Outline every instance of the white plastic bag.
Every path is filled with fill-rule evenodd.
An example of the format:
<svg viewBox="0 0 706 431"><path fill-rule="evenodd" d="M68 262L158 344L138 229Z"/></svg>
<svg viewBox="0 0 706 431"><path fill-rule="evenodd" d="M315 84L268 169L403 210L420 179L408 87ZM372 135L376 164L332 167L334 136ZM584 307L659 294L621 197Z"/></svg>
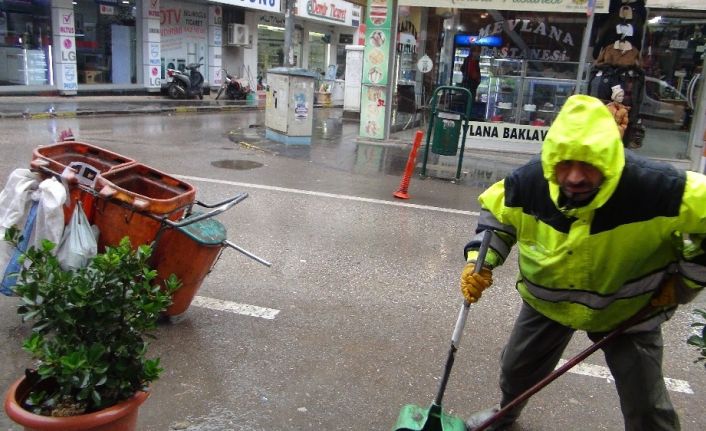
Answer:
<svg viewBox="0 0 706 431"><path fill-rule="evenodd" d="M29 244L35 247L40 247L42 240L46 239L56 244L60 244L65 223L63 206L67 199L67 193L65 187L56 179L52 177L41 182L36 193L39 204L35 225ZM55 248L54 253L58 252Z"/></svg>
<svg viewBox="0 0 706 431"><path fill-rule="evenodd" d="M31 205L31 193L37 188L38 182L38 176L28 169L16 169L11 173L5 186L0 195L0 272L4 272L7 265L14 251L8 243L2 240L5 230L14 225L16 225L21 229L24 224Z"/></svg>
<svg viewBox="0 0 706 431"><path fill-rule="evenodd" d="M85 267L88 263L97 253L97 244L96 237L93 230L88 221L79 200L76 204L70 221L64 231L57 253L57 257L62 268L67 270Z"/></svg>

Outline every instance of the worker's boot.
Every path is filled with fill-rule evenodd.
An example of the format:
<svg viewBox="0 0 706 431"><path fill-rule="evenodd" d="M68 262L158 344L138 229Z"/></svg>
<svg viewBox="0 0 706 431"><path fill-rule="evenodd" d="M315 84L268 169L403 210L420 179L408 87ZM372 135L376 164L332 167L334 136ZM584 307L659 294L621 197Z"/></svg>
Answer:
<svg viewBox="0 0 706 431"><path fill-rule="evenodd" d="M465 424L468 431L472 431L474 430L492 416L496 414L500 410L500 406L496 406L479 411L471 415L467 420ZM506 414L497 420L492 424L485 428L486 431L499 431L508 429L518 418L523 407L516 408Z"/></svg>

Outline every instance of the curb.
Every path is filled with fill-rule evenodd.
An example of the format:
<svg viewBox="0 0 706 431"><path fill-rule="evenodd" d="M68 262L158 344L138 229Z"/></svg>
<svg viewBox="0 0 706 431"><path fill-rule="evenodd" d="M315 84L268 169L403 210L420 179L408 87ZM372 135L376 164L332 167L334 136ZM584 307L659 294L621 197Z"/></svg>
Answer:
<svg viewBox="0 0 706 431"><path fill-rule="evenodd" d="M64 119L80 117L97 116L133 115L170 114L179 114L202 113L225 112L250 111L264 110L264 106L249 106L226 105L222 106L187 106L163 107L133 110L125 109L97 110L86 110L62 111L51 113L47 112L31 113L18 112L6 113L0 113L0 119L26 119L31 120L54 119Z"/></svg>

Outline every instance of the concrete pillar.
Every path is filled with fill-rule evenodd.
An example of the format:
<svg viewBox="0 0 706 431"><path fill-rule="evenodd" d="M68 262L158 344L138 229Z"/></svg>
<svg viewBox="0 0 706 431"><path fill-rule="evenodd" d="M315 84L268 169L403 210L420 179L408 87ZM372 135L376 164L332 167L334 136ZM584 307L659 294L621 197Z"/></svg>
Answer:
<svg viewBox="0 0 706 431"><path fill-rule="evenodd" d="M161 46L160 23L160 4L159 0L142 0L140 3L140 11L138 25L138 40L141 41L141 53L137 61L141 73L138 74L140 82L144 85L148 92L159 92L161 87Z"/></svg>
<svg viewBox="0 0 706 431"><path fill-rule="evenodd" d="M78 88L78 73L76 63L75 34L75 18L72 0L53 0L51 9L52 29L54 45L52 49L53 63L53 71L55 78L56 87L59 91L61 95L76 95Z"/></svg>
<svg viewBox="0 0 706 431"><path fill-rule="evenodd" d="M219 5L209 5L208 14L208 69L207 80L210 86L215 87L220 86L225 76L221 76L223 49L223 18L222 7Z"/></svg>

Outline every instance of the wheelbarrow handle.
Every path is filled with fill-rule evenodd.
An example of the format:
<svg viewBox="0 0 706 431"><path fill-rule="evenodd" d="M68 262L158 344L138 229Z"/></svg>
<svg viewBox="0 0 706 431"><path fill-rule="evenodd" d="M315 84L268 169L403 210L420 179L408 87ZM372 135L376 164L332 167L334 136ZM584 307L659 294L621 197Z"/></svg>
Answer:
<svg viewBox="0 0 706 431"><path fill-rule="evenodd" d="M272 264L270 262L263 259L244 249L228 240L224 240L222 244L226 246L234 249L256 261L270 268Z"/></svg>
<svg viewBox="0 0 706 431"><path fill-rule="evenodd" d="M171 228L180 228L218 215L226 211L249 196L248 194L243 192L228 200L224 201L224 203L208 212L184 219L180 221L172 221L165 217L161 221Z"/></svg>
<svg viewBox="0 0 706 431"><path fill-rule="evenodd" d="M205 208L212 208L219 207L223 205L227 204L233 201L237 201L237 203L248 197L248 193L242 192L234 196L217 203L213 204L207 204L197 200L193 203Z"/></svg>

